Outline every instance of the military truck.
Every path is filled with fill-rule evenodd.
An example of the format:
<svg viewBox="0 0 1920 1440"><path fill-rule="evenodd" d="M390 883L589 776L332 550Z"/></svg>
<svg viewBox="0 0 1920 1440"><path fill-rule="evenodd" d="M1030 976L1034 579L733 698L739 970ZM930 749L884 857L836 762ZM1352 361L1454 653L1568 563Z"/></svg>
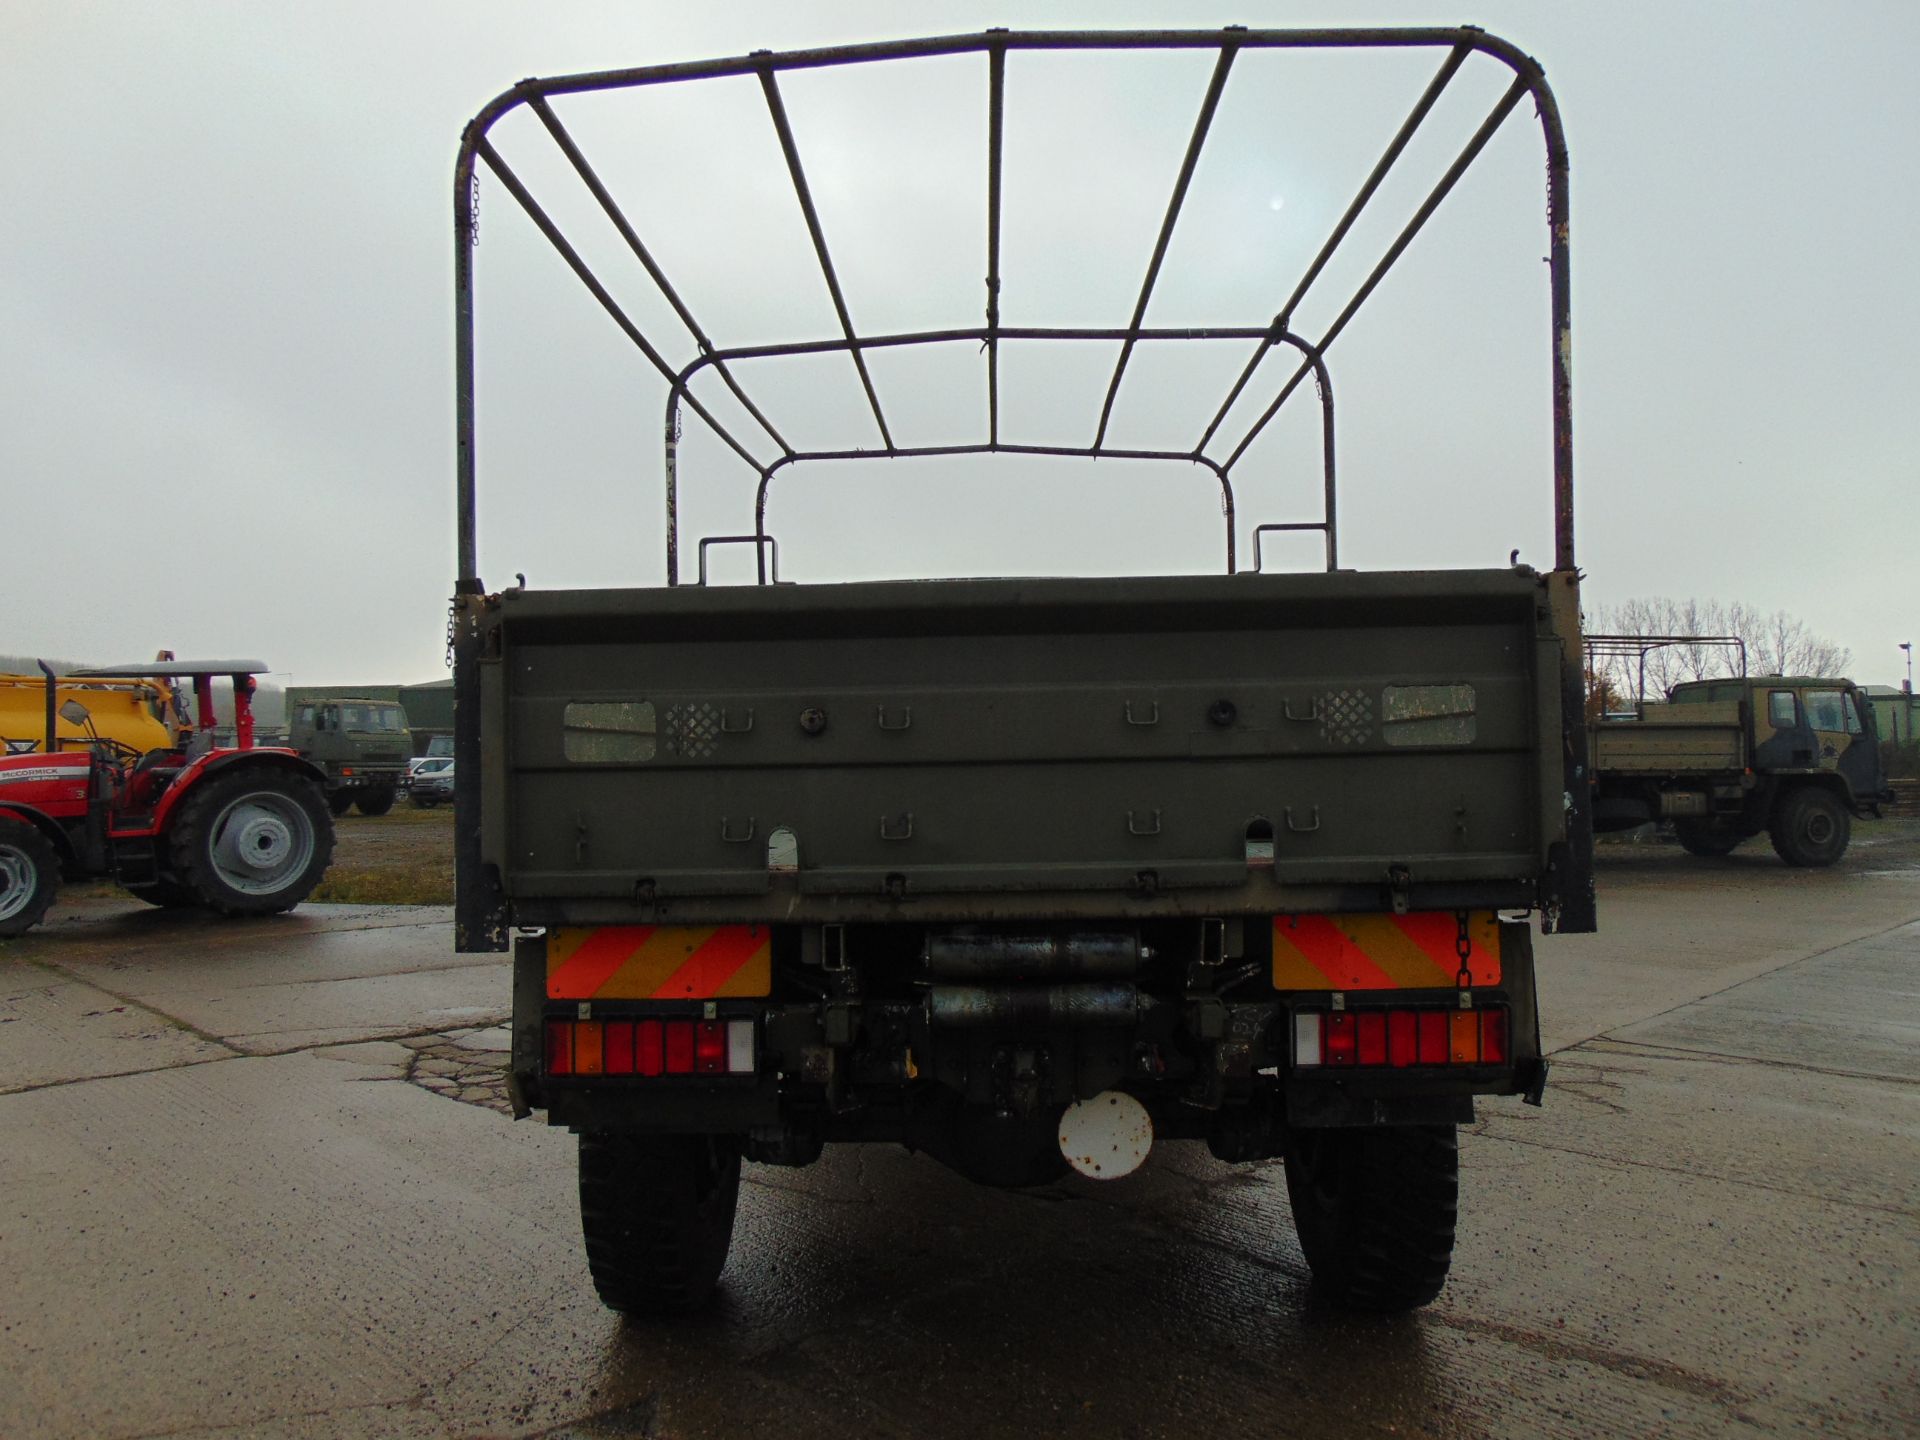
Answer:
<svg viewBox="0 0 1920 1440"><path fill-rule="evenodd" d="M287 699L288 733L285 743L323 772L328 805L336 817L353 807L369 817L387 814L399 793L412 741L403 707L390 700L330 694L321 695L290 690Z"/></svg>
<svg viewBox="0 0 1920 1440"><path fill-rule="evenodd" d="M1543 1086L1532 934L1595 928L1572 497L1567 158L1555 101L1533 59L1479 30L1269 31L980 33L525 81L493 100L466 129L455 178L458 561L455 596L457 947L513 953L512 1103L576 1131L586 1265L604 1303L628 1314L683 1311L708 1297L727 1258L742 1163L807 1165L829 1144L903 1143L989 1185L1126 1176L1159 1140L1203 1141L1230 1162L1282 1159L1301 1247L1317 1287L1338 1304L1398 1311L1437 1295L1454 1250L1459 1128L1480 1096L1541 1097ZM783 98L782 79L939 56L977 62L986 94L986 324L926 332L862 333L840 305L840 333L741 348L706 336L566 124L568 97L588 95L601 118L621 95L742 77L758 82L829 294L842 294ZM1360 573L1339 567L1329 346L1503 122L1523 102L1544 136L1547 183L1542 396L1551 399L1554 566ZM488 590L478 573L473 180L483 166L666 383L664 586ZM1223 574L786 584L765 510L769 482L797 463L955 454L1165 459L1212 475L1226 516ZM1145 326L1153 285L1231 67L1252 52L1425 51L1439 68L1290 301L1240 327ZM1036 55L1202 51L1214 70L1132 319L1104 329L1010 324L999 312L1006 74ZM1104 413L1087 446L1016 435L1000 409L1003 345L1091 341L1117 357L1109 409L1135 347L1226 340L1249 356L1223 417L1269 359L1286 359L1265 416L1239 444L1156 450L1108 446ZM1500 98L1330 327L1302 337L1288 319L1452 79L1466 70ZM577 179L687 329L687 363L676 369L489 137L518 111L559 172ZM1254 565L1237 562L1235 463L1267 420L1308 382L1319 398L1320 516L1253 526ZM980 355L986 424L970 444L919 444L892 431L863 355L918 344ZM837 355L860 380L875 431L812 450L786 443L746 388L749 361ZM697 579L681 574L679 424L685 410L759 474L752 529L700 539ZM1325 573L1262 573L1258 545L1281 530L1323 542ZM717 545L747 546L760 584L710 584L709 554Z"/></svg>
<svg viewBox="0 0 1920 1440"><path fill-rule="evenodd" d="M1738 647L1738 675L1687 681L1669 687L1664 701L1647 702L1641 693L1628 713L1597 716L1590 732L1594 829L1604 833L1669 819L1680 844L1695 856L1724 857L1746 839L1766 833L1780 858L1793 867L1826 867L1838 861L1849 846L1852 817L1876 816L1890 797L1871 706L1861 689L1842 677L1746 676L1744 646L1729 638L1589 636L1589 654L1671 645Z"/></svg>

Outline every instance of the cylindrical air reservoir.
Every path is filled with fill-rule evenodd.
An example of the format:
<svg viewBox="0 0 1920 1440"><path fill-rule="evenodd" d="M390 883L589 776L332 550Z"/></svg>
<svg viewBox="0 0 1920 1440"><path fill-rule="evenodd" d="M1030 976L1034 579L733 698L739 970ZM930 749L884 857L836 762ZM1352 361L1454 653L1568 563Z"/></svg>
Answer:
<svg viewBox="0 0 1920 1440"><path fill-rule="evenodd" d="M1112 979L1136 975L1147 954L1136 936L1122 933L1089 933L1018 935L965 933L933 935L927 940L925 958L929 974L937 980L996 981L1050 981Z"/></svg>
<svg viewBox="0 0 1920 1440"><path fill-rule="evenodd" d="M1136 1019L1139 993L1132 985L1083 983L1051 986L997 986L935 985L930 989L929 1018L935 1027L960 1028L1043 1029L1129 1025Z"/></svg>

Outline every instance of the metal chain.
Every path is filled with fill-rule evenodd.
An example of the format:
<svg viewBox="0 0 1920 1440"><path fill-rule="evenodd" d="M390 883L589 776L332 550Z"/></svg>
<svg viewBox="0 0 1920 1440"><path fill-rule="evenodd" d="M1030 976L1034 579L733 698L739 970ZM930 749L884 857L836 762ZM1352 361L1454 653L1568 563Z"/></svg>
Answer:
<svg viewBox="0 0 1920 1440"><path fill-rule="evenodd" d="M1463 991L1471 988L1472 976L1469 960L1472 948L1469 932L1469 922L1468 911L1457 912L1456 954L1459 961L1459 969L1456 976L1456 985Z"/></svg>
<svg viewBox="0 0 1920 1440"><path fill-rule="evenodd" d="M480 178L477 168L469 176L468 217L469 243L471 247L477 248L480 236Z"/></svg>
<svg viewBox="0 0 1920 1440"><path fill-rule="evenodd" d="M445 664L450 671L454 665L455 640L458 610L458 603L450 599L446 631Z"/></svg>

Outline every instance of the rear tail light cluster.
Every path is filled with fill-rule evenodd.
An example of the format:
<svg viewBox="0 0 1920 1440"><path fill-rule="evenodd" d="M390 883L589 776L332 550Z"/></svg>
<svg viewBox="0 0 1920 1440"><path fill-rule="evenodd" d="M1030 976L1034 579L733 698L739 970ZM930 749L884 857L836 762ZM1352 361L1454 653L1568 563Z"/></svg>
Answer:
<svg viewBox="0 0 1920 1440"><path fill-rule="evenodd" d="M555 1076L626 1075L644 1076L752 1074L756 1070L753 1020L644 1019L640 1020L550 1020L546 1022L546 1073Z"/></svg>
<svg viewBox="0 0 1920 1440"><path fill-rule="evenodd" d="M1469 1010L1393 1008L1337 1012L1301 1011L1294 1015L1294 1058L1296 1066L1336 1068L1401 1068L1424 1066L1505 1064L1510 1059L1508 1010L1502 1006Z"/></svg>

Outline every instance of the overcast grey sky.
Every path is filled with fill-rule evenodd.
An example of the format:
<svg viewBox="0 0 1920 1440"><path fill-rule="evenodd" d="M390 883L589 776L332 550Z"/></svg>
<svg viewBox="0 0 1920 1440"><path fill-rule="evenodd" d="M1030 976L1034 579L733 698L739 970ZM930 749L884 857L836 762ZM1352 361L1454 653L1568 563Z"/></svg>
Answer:
<svg viewBox="0 0 1920 1440"><path fill-rule="evenodd" d="M1897 683L1916 621L1913 549L1920 297L1912 266L1920 6L1884 4L1063 5L78 4L12 0L0 8L0 457L6 533L1 649L107 662L153 652L263 655L292 683L406 682L438 677L452 560L451 160L465 119L517 77L996 26L1481 24L1539 57L1560 100L1572 151L1578 541L1589 603L1688 593L1790 610L1853 653L1856 680ZM1332 354L1342 469L1342 562L1363 568L1551 563L1540 131L1523 107ZM492 586L660 582L660 384L548 254L498 183L483 182L480 279L482 574ZM788 577L1217 569L1222 555L1217 489L1193 467L998 461L802 468L776 482L770 517ZM1124 324L1212 62L1197 55L1145 61L1015 60L1010 64L1005 314L1008 323ZM1148 322L1251 325L1269 318L1436 64L1435 57L1365 56L1314 66L1269 55L1237 64ZM866 330L982 323L984 65L928 61L896 76L793 76L784 87L855 319ZM723 344L836 333L755 84L560 107L708 329ZM1245 356L1240 346L1135 357L1109 443L1190 445ZM873 362L891 425L912 444L978 438L983 367L966 346ZM1006 357L1005 425L1014 437L1087 443L1113 352ZM873 445L872 422L844 356L748 373L776 422L805 444ZM1241 471L1240 529L1315 513L1317 440L1307 393ZM751 475L688 421L684 538L750 529ZM1496 69L1470 70L1380 214L1403 219L1501 86ZM641 280L619 288L677 361L693 352ZM1365 243L1300 316L1324 325L1371 258ZM509 157L557 180L524 116L497 132ZM617 251L588 226L587 250L620 274ZM556 210L592 219L555 184Z"/></svg>

